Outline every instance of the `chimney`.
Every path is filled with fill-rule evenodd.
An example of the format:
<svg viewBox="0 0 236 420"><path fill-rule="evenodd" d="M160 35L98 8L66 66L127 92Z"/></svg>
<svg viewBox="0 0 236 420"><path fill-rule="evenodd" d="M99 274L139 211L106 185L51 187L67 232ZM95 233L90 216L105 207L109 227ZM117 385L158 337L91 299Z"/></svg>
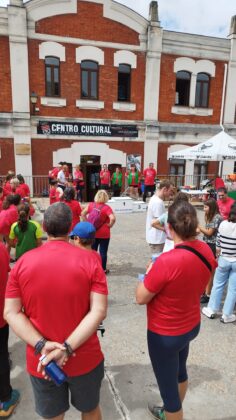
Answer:
<svg viewBox="0 0 236 420"><path fill-rule="evenodd" d="M152 22L159 22L158 13L158 5L157 1L151 1L149 8L149 20Z"/></svg>
<svg viewBox="0 0 236 420"><path fill-rule="evenodd" d="M231 35L236 34L236 15L235 15L231 18L230 31L229 35Z"/></svg>

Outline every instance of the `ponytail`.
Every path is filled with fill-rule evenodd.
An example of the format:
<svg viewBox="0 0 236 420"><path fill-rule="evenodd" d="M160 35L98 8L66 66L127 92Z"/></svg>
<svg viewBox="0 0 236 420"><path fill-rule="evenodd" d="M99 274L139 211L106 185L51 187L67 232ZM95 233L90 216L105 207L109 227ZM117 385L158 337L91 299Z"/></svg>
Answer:
<svg viewBox="0 0 236 420"><path fill-rule="evenodd" d="M25 232L27 230L28 226L28 220L30 208L28 204L26 202L25 204L21 204L18 208L18 223L19 229L23 232Z"/></svg>

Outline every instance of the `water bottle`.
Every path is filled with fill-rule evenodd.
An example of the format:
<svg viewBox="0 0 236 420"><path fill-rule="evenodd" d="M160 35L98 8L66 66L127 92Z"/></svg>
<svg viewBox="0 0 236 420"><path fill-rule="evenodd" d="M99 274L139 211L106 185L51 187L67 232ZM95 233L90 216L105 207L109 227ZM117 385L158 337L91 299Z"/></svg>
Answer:
<svg viewBox="0 0 236 420"><path fill-rule="evenodd" d="M156 260L161 254L162 253L155 253L157 254L152 254L151 259L152 264L154 264L154 263ZM138 276L138 281L139 281L143 282L145 278L146 274L147 273L143 274L145 273L139 273Z"/></svg>
<svg viewBox="0 0 236 420"><path fill-rule="evenodd" d="M57 364L53 359L52 361L47 364L44 368L47 375L48 376L50 377L57 386L59 386L65 382L67 378L67 376L63 371ZM43 355L40 357L40 361L42 361L46 356L47 355Z"/></svg>

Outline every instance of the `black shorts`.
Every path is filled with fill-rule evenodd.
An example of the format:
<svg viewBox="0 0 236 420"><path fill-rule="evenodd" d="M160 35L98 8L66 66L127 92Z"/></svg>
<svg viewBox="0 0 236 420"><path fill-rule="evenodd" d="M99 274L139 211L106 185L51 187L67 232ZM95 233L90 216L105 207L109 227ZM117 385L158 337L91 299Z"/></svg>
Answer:
<svg viewBox="0 0 236 420"><path fill-rule="evenodd" d="M214 243L208 243L207 241L207 244L210 248L212 251L214 255L215 258L216 256L216 244Z"/></svg>
<svg viewBox="0 0 236 420"><path fill-rule="evenodd" d="M35 400L35 410L40 416L49 419L60 415L66 412L70 408L69 399L69 393L71 400L71 404L78 410L84 413L92 412L99 404L101 383L104 376L104 360L97 367L88 373L80 376L68 377L67 381L60 386L56 386L53 382L40 378L34 376L30 376Z"/></svg>

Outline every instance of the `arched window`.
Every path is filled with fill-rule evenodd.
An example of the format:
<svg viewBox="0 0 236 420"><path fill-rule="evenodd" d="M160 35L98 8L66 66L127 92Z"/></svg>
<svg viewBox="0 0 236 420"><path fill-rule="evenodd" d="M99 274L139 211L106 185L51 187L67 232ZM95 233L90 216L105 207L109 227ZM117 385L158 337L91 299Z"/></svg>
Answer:
<svg viewBox="0 0 236 420"><path fill-rule="evenodd" d="M60 96L60 62L59 58L53 57L46 57L45 59L45 63L46 83L46 96L52 97L56 96Z"/></svg>
<svg viewBox="0 0 236 420"><path fill-rule="evenodd" d="M98 99L98 64L93 61L85 60L81 62L81 98L92 99Z"/></svg>
<svg viewBox="0 0 236 420"><path fill-rule="evenodd" d="M190 85L191 75L188 71L184 71L178 71L176 74L176 96L175 103L176 105L185 106L189 106Z"/></svg>
<svg viewBox="0 0 236 420"><path fill-rule="evenodd" d="M125 101L130 102L131 80L131 66L126 64L119 64L118 71L118 101Z"/></svg>
<svg viewBox="0 0 236 420"><path fill-rule="evenodd" d="M198 73L197 76L196 91L195 102L195 106L198 107L208 107L209 97L209 92L210 78L208 74L204 73Z"/></svg>

